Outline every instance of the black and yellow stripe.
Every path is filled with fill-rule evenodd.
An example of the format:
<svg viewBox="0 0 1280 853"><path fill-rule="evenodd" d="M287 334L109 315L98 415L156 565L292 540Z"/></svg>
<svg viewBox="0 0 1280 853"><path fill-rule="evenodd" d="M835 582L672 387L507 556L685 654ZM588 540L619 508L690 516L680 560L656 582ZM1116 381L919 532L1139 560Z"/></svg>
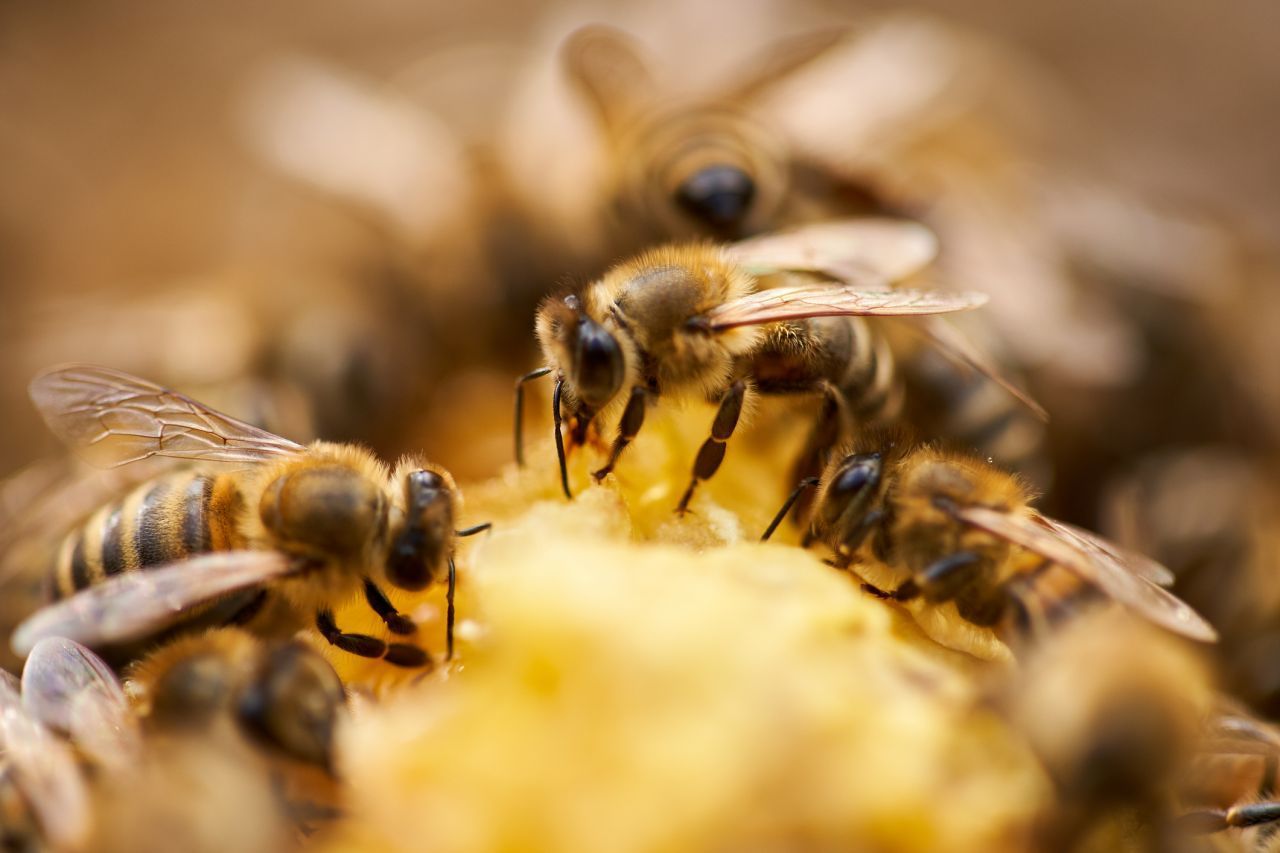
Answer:
<svg viewBox="0 0 1280 853"><path fill-rule="evenodd" d="M52 587L56 598L63 598L120 573L172 563L190 556L237 546L236 518L243 499L233 476L180 470L150 481L96 512L87 522L67 536L54 567Z"/></svg>

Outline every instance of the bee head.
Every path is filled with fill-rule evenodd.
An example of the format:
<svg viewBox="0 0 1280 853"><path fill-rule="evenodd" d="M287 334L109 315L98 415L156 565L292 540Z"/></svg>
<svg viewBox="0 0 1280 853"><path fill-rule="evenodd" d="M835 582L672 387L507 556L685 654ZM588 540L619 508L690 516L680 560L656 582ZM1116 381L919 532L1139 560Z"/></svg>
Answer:
<svg viewBox="0 0 1280 853"><path fill-rule="evenodd" d="M547 300L539 314L538 327L539 338L552 361L563 370L574 394L589 408L598 410L608 404L623 386L626 373L625 356L617 338L607 329L588 315L577 295Z"/></svg>
<svg viewBox="0 0 1280 853"><path fill-rule="evenodd" d="M739 166L726 163L714 163L702 167L685 178L675 189L674 198L677 205L684 211L702 222L713 230L723 230L737 227L746 219L756 194L756 183L750 174Z"/></svg>
<svg viewBox="0 0 1280 853"><path fill-rule="evenodd" d="M293 758L333 771L333 734L339 716L346 701L341 681L330 665L314 650L297 643L285 643L270 651L251 683L241 694L237 708L238 719L247 731Z"/></svg>
<svg viewBox="0 0 1280 853"><path fill-rule="evenodd" d="M824 498L820 506L820 515L823 525L830 526L842 521L857 526L872 510L881 484L883 468L882 454L878 452L852 454L845 457L830 474Z"/></svg>
<svg viewBox="0 0 1280 853"><path fill-rule="evenodd" d="M427 470L413 470L404 475L404 524L392 537L385 568L388 582L401 589L415 591L423 589L433 582L447 558L454 531L454 505L452 485L438 472Z"/></svg>

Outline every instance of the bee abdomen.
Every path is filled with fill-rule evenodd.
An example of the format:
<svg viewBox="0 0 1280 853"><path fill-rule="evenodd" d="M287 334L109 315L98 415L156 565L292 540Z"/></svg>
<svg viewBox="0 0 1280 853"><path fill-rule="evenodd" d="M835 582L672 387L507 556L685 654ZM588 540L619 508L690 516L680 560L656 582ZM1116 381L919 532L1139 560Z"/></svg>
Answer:
<svg viewBox="0 0 1280 853"><path fill-rule="evenodd" d="M102 508L66 539L55 566L52 586L55 598L65 597L123 572L167 564L228 544L229 532L221 529L228 523L229 513L214 511L216 476L189 472L177 472L151 481L117 501Z"/></svg>
<svg viewBox="0 0 1280 853"><path fill-rule="evenodd" d="M886 422L896 416L902 397L892 352L886 340L873 332L866 323L859 321L855 336L855 345L844 378L839 385L849 404L851 413L859 424Z"/></svg>

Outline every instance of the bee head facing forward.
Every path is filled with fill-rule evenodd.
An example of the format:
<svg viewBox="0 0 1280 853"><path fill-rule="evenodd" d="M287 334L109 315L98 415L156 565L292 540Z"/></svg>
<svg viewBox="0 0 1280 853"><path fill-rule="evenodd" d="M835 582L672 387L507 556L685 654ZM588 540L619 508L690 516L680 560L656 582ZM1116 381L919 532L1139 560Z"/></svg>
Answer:
<svg viewBox="0 0 1280 853"><path fill-rule="evenodd" d="M626 375L626 360L622 346L611 331L588 315L577 294L548 300L538 314L537 334L544 351L550 355L578 399L589 408L598 411L614 399L622 388Z"/></svg>
<svg viewBox="0 0 1280 853"><path fill-rule="evenodd" d="M440 469L427 469L412 460L406 460L397 469L392 481L403 490L403 523L393 530L385 567L387 581L400 589L418 591L427 587L439 577L451 554L456 506L454 485L448 474Z"/></svg>

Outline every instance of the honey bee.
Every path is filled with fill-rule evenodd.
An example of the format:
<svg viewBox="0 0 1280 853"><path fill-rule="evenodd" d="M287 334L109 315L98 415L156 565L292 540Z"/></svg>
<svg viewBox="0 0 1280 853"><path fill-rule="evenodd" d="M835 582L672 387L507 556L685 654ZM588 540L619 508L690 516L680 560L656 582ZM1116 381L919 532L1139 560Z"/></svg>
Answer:
<svg viewBox="0 0 1280 853"><path fill-rule="evenodd" d="M1040 635L1091 597L1100 595L1177 634L1207 643L1216 640L1216 631L1190 607L1163 588L1173 580L1169 570L1149 559L1123 550L1095 534L1041 515L1030 506L1031 493L1021 480L973 456L914 443L902 435L869 436L862 445L833 457L821 479L801 483L797 490L818 486L804 545L820 541L834 552L832 563L842 568L855 566L868 592L895 602L922 601L934 606L952 603L965 628L961 631L944 619L935 640L967 650L984 641L987 629L999 628L1002 636L1013 640ZM794 492L764 535L767 539L794 503ZM979 639L973 628L984 629Z"/></svg>
<svg viewBox="0 0 1280 853"><path fill-rule="evenodd" d="M561 54L569 79L593 114L605 138L609 168L602 191L614 233L613 247L634 249L658 240L701 236L735 240L788 225L839 216L889 211L867 186L810 169L787 139L751 110L755 97L840 44L847 33L839 28L820 30L777 42L732 78L732 84L697 99L661 90L638 44L623 32L599 25L580 29L566 41Z"/></svg>
<svg viewBox="0 0 1280 853"><path fill-rule="evenodd" d="M827 401L805 456L815 455L836 439L852 418L862 425L889 422L897 412L898 397L891 351L866 323L864 317L919 317L923 328L950 355L995 377L996 371L952 329L933 316L980 307L986 300L982 294L889 289L888 283L910 277L933 256L932 234L909 222L852 220L817 225L721 247L705 243L656 249L616 266L583 292L545 301L536 318L537 337L549 366L528 374L517 383L516 455L522 459L520 418L522 382L554 372L553 417L563 492L570 498L561 413L569 413L571 446L583 443L595 418L620 412L617 435L605 465L592 475L598 481L607 476L643 424L646 406L661 395L708 400L718 406L711 434L699 450L690 482L677 509L685 511L698 484L716 473L743 409L753 395L821 395ZM790 275L787 285L757 291L757 275Z"/></svg>
<svg viewBox="0 0 1280 853"><path fill-rule="evenodd" d="M130 666L128 674L131 691L144 724L151 731L177 732L213 724L220 718L229 717L249 740L269 746L275 753L334 774L333 734L346 702L344 687L333 669L318 652L299 642L268 642L237 628L222 628L180 638Z"/></svg>
<svg viewBox="0 0 1280 853"><path fill-rule="evenodd" d="M806 135L783 130L769 109L777 89L830 61L864 49L848 28L830 27L779 40L727 78L732 82L697 97L661 88L639 45L624 32L593 25L571 35L562 51L569 78L591 109L605 138L604 219L614 224L608 244L615 258L664 241L702 237L733 240L841 217L908 216L931 224L932 198L926 195L909 203L905 192L889 192L884 169L850 169L847 158L817 156ZM895 341L898 382L906 387L905 412L921 433L967 442L1046 488L1052 481L1042 410L1022 406L985 377L966 372L929 350L916 351ZM860 89L840 87L837 113L854 113L849 119L857 126L861 111L845 106L846 92ZM820 464L802 473L817 474Z"/></svg>
<svg viewBox="0 0 1280 853"><path fill-rule="evenodd" d="M1213 700L1205 666L1191 650L1122 611L1099 611L1081 617L1041 643L999 688L999 706L1039 758L1056 789L1056 798L1036 827L1038 850L1184 849L1173 843L1179 828L1173 796L1181 779L1192 769L1200 738L1203 717ZM1146 845L1133 844L1145 835Z"/></svg>
<svg viewBox="0 0 1280 853"><path fill-rule="evenodd" d="M360 590L393 635L411 635L417 626L395 608L380 587L382 581L403 590L422 590L448 571L447 658L452 652L455 536L478 533L489 525L454 530L459 498L449 473L415 458L405 458L391 471L361 447L317 442L305 447L212 410L176 392L109 368L72 365L42 374L31 383L31 397L54 433L99 466L122 465L158 456L198 462L235 463L235 469L179 468L159 475L99 510L66 537L49 577L54 601L18 626L11 639L14 650L22 656L42 637L63 636L93 647L115 647L154 639L163 634L229 623L243 624L262 634L290 632L310 618L325 640L346 652L406 667L430 666L432 658L418 646L342 631L333 619L333 605Z"/></svg>

